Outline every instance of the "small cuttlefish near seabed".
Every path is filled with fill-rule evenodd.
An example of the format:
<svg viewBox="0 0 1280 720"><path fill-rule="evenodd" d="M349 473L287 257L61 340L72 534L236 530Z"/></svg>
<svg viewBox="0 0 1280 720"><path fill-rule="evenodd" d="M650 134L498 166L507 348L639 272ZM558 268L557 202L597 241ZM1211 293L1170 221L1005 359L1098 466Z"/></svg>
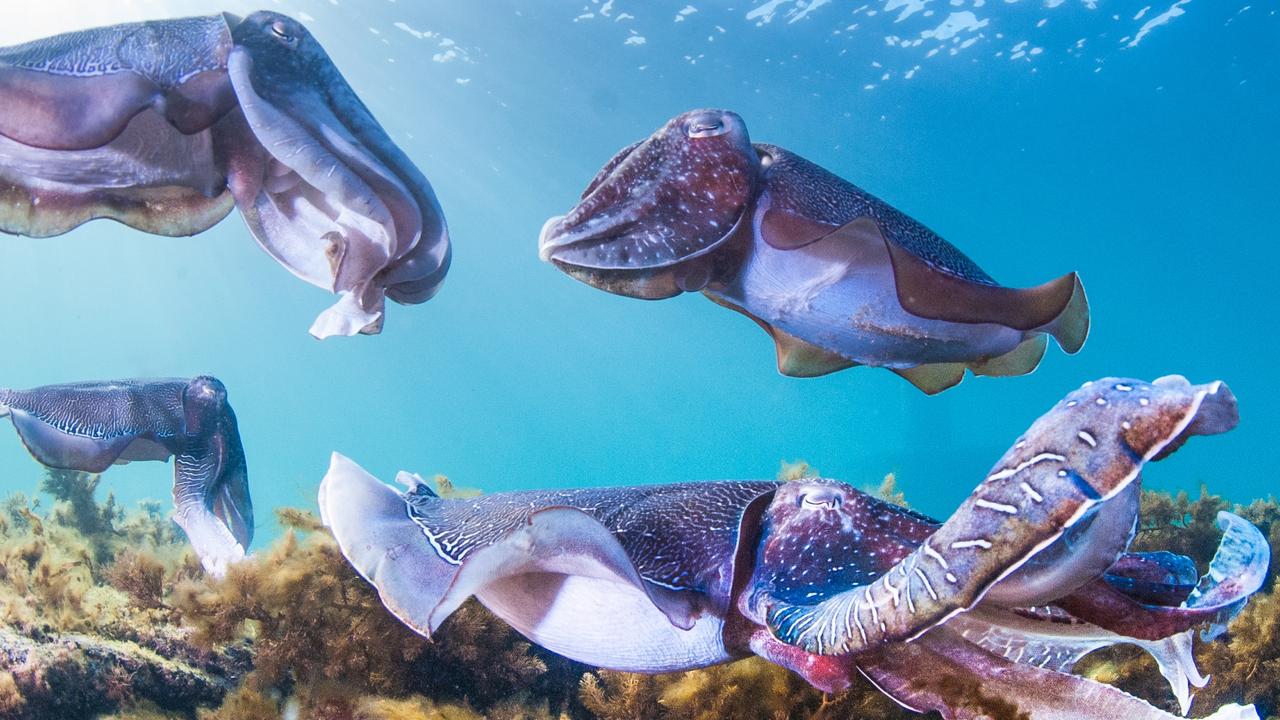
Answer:
<svg viewBox="0 0 1280 720"><path fill-rule="evenodd" d="M174 521L183 529L207 572L221 577L230 564L244 558L254 532L253 510L248 485L247 466L235 415L228 402L226 388L217 378L201 376L190 379L144 379L70 383L23 390L0 389L0 417L8 416L27 450L45 467L100 474L113 465L137 461L165 461L174 457Z"/></svg>

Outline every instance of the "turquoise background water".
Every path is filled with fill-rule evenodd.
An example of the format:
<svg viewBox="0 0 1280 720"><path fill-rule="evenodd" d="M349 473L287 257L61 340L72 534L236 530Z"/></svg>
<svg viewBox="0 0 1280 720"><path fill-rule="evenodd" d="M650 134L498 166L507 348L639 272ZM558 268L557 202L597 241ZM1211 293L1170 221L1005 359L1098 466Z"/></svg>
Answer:
<svg viewBox="0 0 1280 720"><path fill-rule="evenodd" d="M453 269L440 295L425 306L391 306L384 335L316 342L305 331L330 296L291 277L258 248L237 216L191 240L148 237L102 220L56 239L0 238L4 309L0 314L0 385L20 387L82 379L211 373L225 381L241 424L261 533L270 534L275 505L311 506L331 450L342 451L388 481L399 468L446 475L484 490L773 476L781 459L804 458L829 476L870 485L892 470L916 507L946 516L1033 418L1082 381L1107 375L1151 377L1178 371L1196 381L1224 378L1241 399L1242 426L1227 437L1198 440L1148 475L1151 486L1194 489L1201 481L1239 501L1275 491L1280 403L1274 384L1280 201L1280 20L1273 2L1136 2L917 0L741 3L681 2L357 2L333 0L270 5L304 20L388 131L432 180L456 242ZM809 381L778 376L770 342L753 324L694 295L653 304L610 296L565 277L537 259L537 233L545 218L565 211L605 159L683 110L708 106L737 110L756 140L783 145L852 180L934 228L1006 285L1032 285L1073 269L1081 272L1093 309L1093 335L1077 357L1052 349L1035 375L973 380L932 399L885 371L860 368ZM7 8L0 44L108 22L255 8L246 3L134 2L107 7L49 0ZM171 468L152 463L112 469L104 485L127 500L167 496ZM40 472L11 432L0 432L0 492L33 489ZM947 38L946 20L969 27ZM1138 30L1171 9L1167 22Z"/></svg>

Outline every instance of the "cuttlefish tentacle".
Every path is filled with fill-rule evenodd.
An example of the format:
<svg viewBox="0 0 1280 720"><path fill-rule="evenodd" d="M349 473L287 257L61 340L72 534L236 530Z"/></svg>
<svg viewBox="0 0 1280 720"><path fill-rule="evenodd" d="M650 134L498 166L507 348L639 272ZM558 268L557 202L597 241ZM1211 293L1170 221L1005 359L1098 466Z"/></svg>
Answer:
<svg viewBox="0 0 1280 720"><path fill-rule="evenodd" d="M312 35L300 23L277 13L259 12L242 19L227 15L128 24L64 34L0 50L0 231L37 236L58 235L94 218L111 218L151 233L189 236L209 228L238 206L254 238L269 254L299 278L341 296L311 327L315 337L380 332L386 297L403 304L422 303L435 294L447 273L452 253L441 208L427 180L375 120Z"/></svg>
<svg viewBox="0 0 1280 720"><path fill-rule="evenodd" d="M26 448L43 466L99 474L114 464L136 461L164 461L174 456L174 483L175 521L183 528L208 572L221 575L229 564L243 558L254 531L253 510L248 488L247 467L234 412L228 404L224 385L214 377L202 376L190 380L174 379L76 383L41 387L26 391L0 390L0 417L8 416Z"/></svg>
<svg viewBox="0 0 1280 720"><path fill-rule="evenodd" d="M811 604L760 596L758 611L778 638L819 654L851 653L889 641L911 639L985 598L1010 608L1049 601L1057 582L1063 597L1094 577L1084 572L1062 577L1057 563L1038 566L1033 560L1082 521L1107 517L1107 502L1124 494L1147 461L1161 458L1192 435L1226 432L1238 421L1234 397L1222 383L1192 386L1182 377L1166 377L1149 384L1133 380L1107 379L1085 385L1035 422L949 520L882 576ZM1132 532L1131 510L1124 509L1120 522L1104 522L1108 530L1073 539L1073 546L1102 572L1118 558L1116 532ZM912 604L897 601L902 592L916 598Z"/></svg>
<svg viewBox="0 0 1280 720"><path fill-rule="evenodd" d="M1266 539L1254 525L1232 513L1221 511L1216 521L1224 535L1207 572L1179 605L1174 607L1151 603L1124 592L1105 579L1095 581L1083 590L1054 602L1076 617L1112 631L1143 639L1156 640L1184 631L1194 625L1206 623L1205 639L1213 639L1225 629L1227 623L1242 609L1248 598L1263 586L1270 563L1270 547Z"/></svg>

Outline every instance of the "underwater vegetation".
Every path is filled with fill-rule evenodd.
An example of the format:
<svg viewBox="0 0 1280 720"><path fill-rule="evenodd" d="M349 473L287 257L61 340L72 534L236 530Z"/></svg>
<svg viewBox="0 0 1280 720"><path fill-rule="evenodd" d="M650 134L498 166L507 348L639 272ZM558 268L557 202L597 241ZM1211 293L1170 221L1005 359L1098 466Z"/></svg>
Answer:
<svg viewBox="0 0 1280 720"><path fill-rule="evenodd" d="M387 612L373 589L354 572L313 513L288 508L277 511L285 531L270 547L232 567L222 580L209 577L157 502L123 510L111 496L99 500L97 475L51 471L40 488L53 502L17 494L0 505L0 718L7 720L61 719L148 720L517 720L707 720L728 717L750 720L914 717L861 678L840 694L822 694L792 672L758 658L680 673L649 675L602 670L571 662L531 645L473 600L448 619L432 642L411 631ZM1280 713L1280 694L1274 680L1280 670L1280 601L1274 593L1274 570L1263 590L1253 597L1219 642L1196 644L1196 660L1213 681L1197 693L1190 715L1230 702L1255 703L1264 718ZM1239 506L1204 490L1198 498L1147 491L1142 496L1143 521L1133 549L1170 548L1207 567L1219 541L1214 522L1218 510L1230 509L1256 524L1280 550L1280 505L1273 497ZM1092 653L1077 668L1175 713L1178 705L1148 655L1122 646ZM782 466L779 477L797 479L817 474L801 461ZM902 497L892 474L873 492L880 497Z"/></svg>

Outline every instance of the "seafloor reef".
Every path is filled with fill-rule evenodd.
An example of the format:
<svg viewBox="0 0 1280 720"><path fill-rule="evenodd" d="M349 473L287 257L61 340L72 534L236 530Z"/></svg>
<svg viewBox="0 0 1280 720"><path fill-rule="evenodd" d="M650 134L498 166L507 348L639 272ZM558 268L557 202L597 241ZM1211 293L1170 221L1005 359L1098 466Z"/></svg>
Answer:
<svg viewBox="0 0 1280 720"><path fill-rule="evenodd" d="M277 511L284 535L217 581L207 576L157 502L126 512L110 498L96 500L97 476L51 471L40 488L53 505L19 494L0 504L0 720L473 720L486 717L502 720L645 720L915 718L863 681L840 695L825 696L788 671L756 658L701 670L656 677L587 668L532 646L473 601L453 616L431 642L408 630L384 610L373 589L355 574L313 514L289 508ZM1262 716L1276 716L1280 705L1280 604L1270 577L1221 640L1197 646L1196 657L1211 684L1199 691L1192 712L1234 701L1256 703ZM1238 507L1204 491L1198 499L1147 492L1136 549L1167 549L1191 556L1203 569L1217 547L1216 512L1230 507L1259 526L1280 549L1280 506L1273 498ZM1148 655L1122 646L1085 657L1076 671L1111 683L1176 713L1176 703ZM904 498L889 475L874 494L901 502ZM804 462L783 465L784 478L813 474ZM444 477L436 480L442 492L456 492Z"/></svg>

